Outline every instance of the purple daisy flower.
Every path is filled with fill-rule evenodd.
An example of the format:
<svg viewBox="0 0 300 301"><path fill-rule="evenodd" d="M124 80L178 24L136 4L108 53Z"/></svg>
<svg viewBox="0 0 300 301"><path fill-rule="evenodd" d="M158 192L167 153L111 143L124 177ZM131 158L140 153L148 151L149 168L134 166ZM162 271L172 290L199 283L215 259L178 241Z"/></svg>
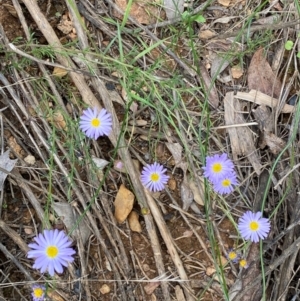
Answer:
<svg viewBox="0 0 300 301"><path fill-rule="evenodd" d="M254 213L250 211L248 211L244 213L244 215L239 219L238 226L238 231L239 229L241 235L244 239L249 240L256 243L260 241L258 240L266 238L270 230L270 224L269 219L265 218L262 217L262 213L260 212Z"/></svg>
<svg viewBox="0 0 300 301"><path fill-rule="evenodd" d="M234 249L229 249L228 253L227 254L227 259L233 262L234 263L236 263L239 258L239 257L238 253L233 250Z"/></svg>
<svg viewBox="0 0 300 301"><path fill-rule="evenodd" d="M111 114L106 111L105 109L101 109L100 113L99 114L97 108L93 109L89 108L85 110L84 110L82 115L81 115L79 123L79 127L85 134L88 137L96 140L97 139L101 136L105 135L109 135L112 129L112 118Z"/></svg>
<svg viewBox="0 0 300 301"><path fill-rule="evenodd" d="M45 286L43 285L36 284L32 286L32 292L31 294L33 298L33 301L43 301L45 296Z"/></svg>
<svg viewBox="0 0 300 301"><path fill-rule="evenodd" d="M233 163L228 157L226 153L223 153L225 154L210 156L206 157L206 166L203 167L204 171L204 177L208 178L212 183L218 182L221 179L226 178L227 174L233 172L234 168L234 164Z"/></svg>
<svg viewBox="0 0 300 301"><path fill-rule="evenodd" d="M226 194L230 193L234 190L234 186L232 185L237 185L238 183L237 181L235 172L230 172L223 178L218 181L213 182L213 184L214 190L220 194Z"/></svg>
<svg viewBox="0 0 300 301"><path fill-rule="evenodd" d="M72 255L76 253L74 249L69 247L72 243L67 235L63 231L59 231L57 229L53 230L44 230L43 234L40 234L34 238L36 243L31 243L28 245L32 250L28 251L27 258L34 258L35 262L33 268L39 269L43 273L47 270L52 277L56 271L58 273L63 273L63 266L67 267L69 262L73 262L74 259Z"/></svg>
<svg viewBox="0 0 300 301"><path fill-rule="evenodd" d="M169 176L165 174L167 170L161 165L156 162L155 163L146 165L143 169L141 175L141 181L143 185L151 191L155 192L160 191L164 189L164 185L168 182Z"/></svg>

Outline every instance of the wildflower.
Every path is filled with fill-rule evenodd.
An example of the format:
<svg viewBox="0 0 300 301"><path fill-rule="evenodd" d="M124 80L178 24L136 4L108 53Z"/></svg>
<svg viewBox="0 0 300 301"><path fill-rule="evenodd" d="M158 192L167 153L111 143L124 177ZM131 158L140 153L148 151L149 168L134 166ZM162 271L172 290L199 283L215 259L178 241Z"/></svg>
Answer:
<svg viewBox="0 0 300 301"><path fill-rule="evenodd" d="M215 154L217 155L211 156L206 157L206 165L207 166L203 167L204 171L204 176L209 179L212 183L218 182L220 180L225 178L226 177L228 173L232 173L234 169L234 166L231 160L228 158L226 153L225 153L221 155Z"/></svg>
<svg viewBox="0 0 300 301"><path fill-rule="evenodd" d="M81 130L85 133L87 137L97 140L100 136L106 135L109 135L112 129L112 118L111 114L106 111L105 109L101 109L100 113L99 114L97 108L93 109L89 108L86 110L84 110L82 115L80 118L79 126Z"/></svg>
<svg viewBox="0 0 300 301"><path fill-rule="evenodd" d="M34 258L35 262L33 268L39 269L43 274L47 269L51 276L54 276L55 270L58 274L63 272L63 266L68 266L68 263L73 262L74 259L72 255L76 254L75 253L74 249L70 248L71 242L68 237L63 231L59 231L57 229L53 230L44 230L43 234L40 233L37 237L34 238L36 243L31 243L28 245L32 250L29 251L27 257L30 258Z"/></svg>
<svg viewBox="0 0 300 301"><path fill-rule="evenodd" d="M165 174L167 170L161 165L156 162L155 162L144 167L141 174L141 181L143 185L151 191L156 192L156 191L160 191L164 189L164 185L168 182L169 176Z"/></svg>
<svg viewBox="0 0 300 301"><path fill-rule="evenodd" d="M124 165L122 161L120 160L116 160L114 163L114 168L118 170L123 170L124 169Z"/></svg>
<svg viewBox="0 0 300 301"><path fill-rule="evenodd" d="M45 286L43 285L36 284L32 286L32 292L31 294L33 298L33 301L42 301L44 300L45 292Z"/></svg>
<svg viewBox="0 0 300 301"><path fill-rule="evenodd" d="M239 257L238 253L236 252L232 249L231 248L227 254L228 261L229 260L230 260L235 263L236 263Z"/></svg>
<svg viewBox="0 0 300 301"><path fill-rule="evenodd" d="M247 240L251 240L253 242L257 243L260 239L264 239L268 234L270 230L270 223L268 219L262 217L262 213L261 212L253 213L250 211L248 211L244 213L244 214L240 219L238 223L238 228L242 237Z"/></svg>
<svg viewBox="0 0 300 301"><path fill-rule="evenodd" d="M226 194L231 193L234 189L233 185L237 185L238 183L236 178L236 174L234 172L230 172L232 173L229 173L223 178L218 181L213 182L213 186L215 191L221 194Z"/></svg>
<svg viewBox="0 0 300 301"><path fill-rule="evenodd" d="M243 258L239 260L239 266L242 268L246 268L244 269L248 268L248 264L246 260L247 259L243 259Z"/></svg>

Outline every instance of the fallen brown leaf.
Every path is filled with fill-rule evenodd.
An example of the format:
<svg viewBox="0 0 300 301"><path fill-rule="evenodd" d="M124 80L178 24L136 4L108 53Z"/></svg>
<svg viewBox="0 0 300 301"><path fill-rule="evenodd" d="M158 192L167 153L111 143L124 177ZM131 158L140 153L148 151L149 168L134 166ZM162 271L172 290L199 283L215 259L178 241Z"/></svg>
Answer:
<svg viewBox="0 0 300 301"><path fill-rule="evenodd" d="M68 74L68 71L66 69L58 67L54 67L54 69L52 73L52 75L56 76L57 77L63 77Z"/></svg>
<svg viewBox="0 0 300 301"><path fill-rule="evenodd" d="M24 158L25 154L25 152L22 148L17 142L15 138L12 136L11 135L8 139L7 143L12 150L22 158Z"/></svg>
<svg viewBox="0 0 300 301"><path fill-rule="evenodd" d="M216 271L214 267L207 267L206 270L206 275L209 276L213 275Z"/></svg>
<svg viewBox="0 0 300 301"><path fill-rule="evenodd" d="M253 56L250 65L248 69L248 85L250 89L257 90L270 96L274 96L276 98L280 97L281 82L277 79L265 57L264 50L263 48L259 48Z"/></svg>
<svg viewBox="0 0 300 301"><path fill-rule="evenodd" d="M253 167L258 176L261 172L262 166L260 162L260 159L257 153L252 133L247 126L239 126L237 125L246 123L242 113L238 113L242 111L239 100L234 99L234 92L227 92L224 100L225 124L229 126L236 125L238 126L234 127L228 127L227 130L229 134L232 151L233 156L234 160L238 160L238 156L247 156Z"/></svg>
<svg viewBox="0 0 300 301"><path fill-rule="evenodd" d="M174 159L176 167L182 160L182 153L183 147L178 143L166 143L167 148L168 148L172 155Z"/></svg>
<svg viewBox="0 0 300 301"><path fill-rule="evenodd" d="M132 211L129 215L128 217L128 221L130 229L135 232L141 233L142 232L142 228L140 223L139 220L139 215L134 211Z"/></svg>
<svg viewBox="0 0 300 301"><path fill-rule="evenodd" d="M201 192L198 188L196 184L196 181L192 178L191 177L188 181L190 189L192 190L194 197L194 201L198 204L202 206L204 206L204 194L203 196L204 190L204 179L202 178L199 179L200 184L201 183L202 188ZM197 176L196 174L195 176Z"/></svg>
<svg viewBox="0 0 300 301"><path fill-rule="evenodd" d="M218 0L218 3L224 6L228 7L230 4L231 0Z"/></svg>
<svg viewBox="0 0 300 301"><path fill-rule="evenodd" d="M215 36L216 35L213 31L209 30L202 30L201 32L201 29L198 35L200 39L209 39Z"/></svg>
<svg viewBox="0 0 300 301"><path fill-rule="evenodd" d="M73 29L74 27L73 23L70 19L68 14L66 14L62 16L60 21L58 25L57 26L58 29L65 34L69 34Z"/></svg>
<svg viewBox="0 0 300 301"><path fill-rule="evenodd" d="M57 129L63 130L67 130L67 125L65 119L63 115L60 111L55 111L52 116L48 116L47 119L47 121L51 122Z"/></svg>
<svg viewBox="0 0 300 301"><path fill-rule="evenodd" d="M115 199L114 203L115 209L115 217L118 223L123 223L126 219L131 211L132 211L134 200L134 194L129 190L122 184L120 187Z"/></svg>
<svg viewBox="0 0 300 301"><path fill-rule="evenodd" d="M243 74L243 70L240 65L236 65L231 68L232 77L235 79L236 79L240 78Z"/></svg>
<svg viewBox="0 0 300 301"><path fill-rule="evenodd" d="M47 296L51 298L54 301L65 301L57 292L51 289L50 288L47 292Z"/></svg>
<svg viewBox="0 0 300 301"><path fill-rule="evenodd" d="M154 291L160 284L160 282L156 281L158 282L151 282L144 286L145 293L148 295L151 295Z"/></svg>
<svg viewBox="0 0 300 301"><path fill-rule="evenodd" d="M182 288L178 285L176 285L175 288L176 300L179 301L184 301L186 300L184 296L184 294Z"/></svg>
<svg viewBox="0 0 300 301"><path fill-rule="evenodd" d="M100 291L102 295L108 294L111 290L109 286L107 284L103 284L100 288Z"/></svg>
<svg viewBox="0 0 300 301"><path fill-rule="evenodd" d="M156 22L158 17L160 16L160 10L152 4L152 1L143 0L139 1L133 2L130 8L130 16L135 18L139 23L144 24L148 24ZM124 11L126 11L128 5L128 1L126 0L116 0L115 3L118 7ZM113 15L117 18L122 19L123 17L124 16L116 11L113 11Z"/></svg>

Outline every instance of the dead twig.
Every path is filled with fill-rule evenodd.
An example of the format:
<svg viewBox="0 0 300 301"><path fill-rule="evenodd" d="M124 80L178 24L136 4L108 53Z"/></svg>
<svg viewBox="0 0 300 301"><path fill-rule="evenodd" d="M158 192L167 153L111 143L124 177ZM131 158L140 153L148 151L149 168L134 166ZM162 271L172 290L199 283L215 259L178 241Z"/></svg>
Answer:
<svg viewBox="0 0 300 301"><path fill-rule="evenodd" d="M0 241L0 248L1 252L5 255L7 259L12 261L25 276L29 281L34 281L34 280L28 272L23 266L7 249Z"/></svg>
<svg viewBox="0 0 300 301"><path fill-rule="evenodd" d="M296 25L300 24L300 21L298 20L295 21L287 22L276 24L270 24L258 25L254 25L249 28L240 29L235 31L218 35L211 38L208 40L218 40L225 39L227 38L240 36L245 33L252 33L256 31L263 30L277 30L289 27L292 27Z"/></svg>

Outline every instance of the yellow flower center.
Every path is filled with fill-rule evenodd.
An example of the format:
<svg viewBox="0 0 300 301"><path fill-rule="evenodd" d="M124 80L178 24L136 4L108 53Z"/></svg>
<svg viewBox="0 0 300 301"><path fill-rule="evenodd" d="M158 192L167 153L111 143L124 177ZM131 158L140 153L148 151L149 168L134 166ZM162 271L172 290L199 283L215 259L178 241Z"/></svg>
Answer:
<svg viewBox="0 0 300 301"><path fill-rule="evenodd" d="M33 291L34 296L37 298L39 298L43 296L44 292L42 288L34 288Z"/></svg>
<svg viewBox="0 0 300 301"><path fill-rule="evenodd" d="M223 168L222 169L222 164L220 163L216 163L212 165L212 171L215 173L220 173L221 172Z"/></svg>
<svg viewBox="0 0 300 301"><path fill-rule="evenodd" d="M242 261L241 259L239 263L241 267L245 267L247 265L247 261L244 259L242 259Z"/></svg>
<svg viewBox="0 0 300 301"><path fill-rule="evenodd" d="M224 179L222 182L222 186L225 187L229 187L231 185L231 181L228 179Z"/></svg>
<svg viewBox="0 0 300 301"><path fill-rule="evenodd" d="M228 257L231 261L232 260L236 259L237 255L235 252L229 252Z"/></svg>
<svg viewBox="0 0 300 301"><path fill-rule="evenodd" d="M251 221L249 225L250 230L253 231L257 231L259 228L259 223L256 221Z"/></svg>
<svg viewBox="0 0 300 301"><path fill-rule="evenodd" d="M91 125L96 128L100 126L101 124L100 120L97 118L93 118L91 121Z"/></svg>
<svg viewBox="0 0 300 301"><path fill-rule="evenodd" d="M46 255L50 258L52 259L57 257L58 253L59 253L59 249L55 246L50 246L48 247L47 247L46 251Z"/></svg>
<svg viewBox="0 0 300 301"><path fill-rule="evenodd" d="M152 182L157 182L160 178L159 174L157 173L152 173L150 177Z"/></svg>

